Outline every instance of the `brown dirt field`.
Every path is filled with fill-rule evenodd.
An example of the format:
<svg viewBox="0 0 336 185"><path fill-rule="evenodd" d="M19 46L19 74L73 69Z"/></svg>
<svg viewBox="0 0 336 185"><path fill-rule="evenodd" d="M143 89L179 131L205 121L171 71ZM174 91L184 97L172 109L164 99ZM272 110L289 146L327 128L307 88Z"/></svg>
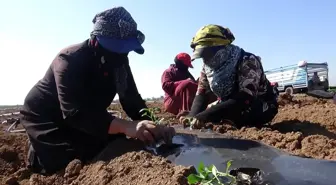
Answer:
<svg viewBox="0 0 336 185"><path fill-rule="evenodd" d="M175 166L165 159L160 157L156 157L144 151L138 152L129 152L108 162L100 161L89 165L83 166L80 160L76 160L72 161L63 172L47 177L35 174L32 174L29 179L22 180L19 184L42 185L47 185L51 184L60 185L66 184L79 185L83 184L88 185L96 184L103 185L114 185L129 184L133 185L142 184L146 185L155 184L187 185L186 176L196 170L192 167L187 168L180 166Z"/></svg>
<svg viewBox="0 0 336 185"><path fill-rule="evenodd" d="M82 184L89 185L95 184L104 185L115 185L128 184L133 185L140 184L149 185L154 184L161 185L165 185L169 184L174 185L187 185L187 177L190 173L195 172L195 168L179 166L174 165L162 157L158 157L144 151L136 152L128 152L108 162L101 161L96 163L84 166L79 160L75 160L70 163L65 170L51 176L46 177L44 176L30 173L25 167L25 160L27 151L26 142L21 142L28 140L24 134L9 134L1 131L0 136L0 141L1 145L0 150L0 184L13 185L47 185L51 184L58 185L67 185L65 184L78 185Z"/></svg>
<svg viewBox="0 0 336 185"><path fill-rule="evenodd" d="M52 176L48 177L30 173L25 167L25 160L27 148L26 143L27 137L23 134L10 134L3 132L4 127L0 124L0 184L21 184L25 185L64 184L155 184L187 184L186 176L195 169L188 167L176 166L161 157L157 157L145 152L130 152L116 158L108 162L100 162L89 165L83 166L80 161L74 161L69 164L66 170ZM336 105L330 101L322 100L302 95L298 95L293 98L283 96L279 99L280 107L278 115L275 117L270 126L261 129L253 128L244 128L238 129L230 125L210 125L215 132L226 134L240 138L256 140L297 155L314 158L336 160ZM177 124L177 119L173 115L163 112L158 115L165 118L165 120L171 124ZM158 107L162 108L162 102L149 103L149 107ZM121 110L121 105L110 107L114 110ZM1 123L7 117L0 117ZM123 117L127 117L123 112Z"/></svg>

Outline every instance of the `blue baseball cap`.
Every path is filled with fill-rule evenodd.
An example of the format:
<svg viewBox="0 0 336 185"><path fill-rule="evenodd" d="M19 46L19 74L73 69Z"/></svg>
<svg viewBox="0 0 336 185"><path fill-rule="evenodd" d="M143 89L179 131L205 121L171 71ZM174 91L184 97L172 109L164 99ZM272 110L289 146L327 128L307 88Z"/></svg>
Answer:
<svg viewBox="0 0 336 185"><path fill-rule="evenodd" d="M144 49L142 45L140 43L137 38L122 39L118 39L110 37L104 36L96 36L96 38L98 42L101 46L109 51L117 53L128 53L132 51L134 51L139 54L144 54Z"/></svg>

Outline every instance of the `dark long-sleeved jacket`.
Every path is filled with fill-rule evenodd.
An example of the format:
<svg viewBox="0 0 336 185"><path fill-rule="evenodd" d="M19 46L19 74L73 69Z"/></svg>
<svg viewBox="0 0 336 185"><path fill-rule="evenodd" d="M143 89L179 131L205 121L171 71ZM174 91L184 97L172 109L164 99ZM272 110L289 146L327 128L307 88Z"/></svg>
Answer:
<svg viewBox="0 0 336 185"><path fill-rule="evenodd" d="M54 152L71 151L77 155L87 152L88 148L107 140L109 126L114 117L107 112L107 108L113 100L116 94L116 90L113 72L115 61L111 61L101 62L101 56L94 51L88 44L88 40L79 44L70 46L62 50L55 58L44 76L30 91L26 97L24 103L21 113L28 122L23 122L33 146L37 151L49 149ZM139 110L146 107L145 103L138 92L130 67L128 63L125 67L127 74L127 89L123 98L120 98L121 105L130 118L134 120L142 120ZM75 151L80 148L81 151Z"/></svg>

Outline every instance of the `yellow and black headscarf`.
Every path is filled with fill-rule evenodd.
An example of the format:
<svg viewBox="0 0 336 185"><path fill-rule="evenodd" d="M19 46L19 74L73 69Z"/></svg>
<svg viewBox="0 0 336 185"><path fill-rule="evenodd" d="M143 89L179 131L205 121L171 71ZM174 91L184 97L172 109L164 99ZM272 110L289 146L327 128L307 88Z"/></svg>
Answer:
<svg viewBox="0 0 336 185"><path fill-rule="evenodd" d="M229 29L230 28L225 28L221 26L212 24L211 24L204 26L198 30L196 34L193 38L190 47L194 50L192 58L192 60L199 58L201 58L204 51L207 48L215 46L224 46L232 43L235 39L234 35L233 35Z"/></svg>

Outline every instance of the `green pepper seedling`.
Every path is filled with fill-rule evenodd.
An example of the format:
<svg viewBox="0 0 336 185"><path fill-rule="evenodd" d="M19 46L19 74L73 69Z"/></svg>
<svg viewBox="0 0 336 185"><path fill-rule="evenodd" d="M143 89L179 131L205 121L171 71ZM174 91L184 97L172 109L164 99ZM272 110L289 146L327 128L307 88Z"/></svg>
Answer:
<svg viewBox="0 0 336 185"><path fill-rule="evenodd" d="M231 160L227 162L226 172L219 172L215 165L205 166L203 162L200 162L198 168L198 173L196 174L191 174L187 177L188 181L188 184L192 184L211 185L232 185L236 183L236 178L233 176L229 174L229 169L231 165L232 161Z"/></svg>
<svg viewBox="0 0 336 185"><path fill-rule="evenodd" d="M160 108L155 107L153 108L145 108L140 110L139 112L143 114L142 115L143 117L147 117L157 125L159 125L163 123L164 118L159 119L156 115L156 113L159 113L161 111ZM154 148L153 147L155 148L158 147L163 144L164 144L164 143L163 139L160 139L157 143L150 147Z"/></svg>
<svg viewBox="0 0 336 185"><path fill-rule="evenodd" d="M159 119L156 115L156 113L159 113L161 111L160 108L154 107L156 108L145 108L140 110L140 114L141 112L143 117L147 117L151 119L151 121L152 121L156 124L161 124L164 119L164 118Z"/></svg>

